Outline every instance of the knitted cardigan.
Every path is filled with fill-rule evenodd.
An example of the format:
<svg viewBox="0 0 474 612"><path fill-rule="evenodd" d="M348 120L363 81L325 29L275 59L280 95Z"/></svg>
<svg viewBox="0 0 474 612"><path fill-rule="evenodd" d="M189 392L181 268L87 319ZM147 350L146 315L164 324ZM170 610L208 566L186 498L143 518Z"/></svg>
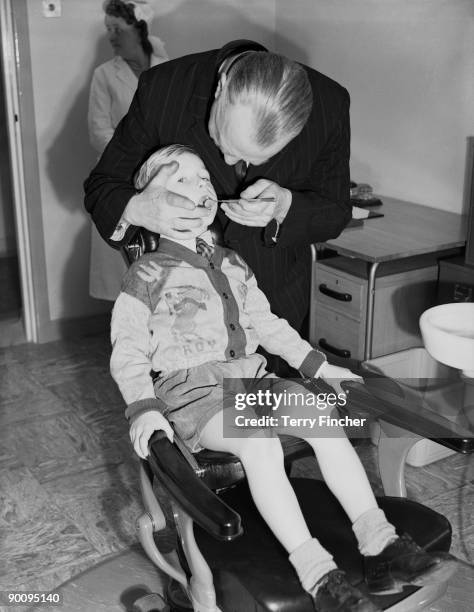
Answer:
<svg viewBox="0 0 474 612"><path fill-rule="evenodd" d="M211 361L227 361L255 353L259 344L269 352L280 356L308 377L314 377L325 361L324 354L312 348L288 323L271 312L269 302L257 286L255 277L247 265L234 251L216 246L210 261L188 248L169 239L161 238L159 248L156 252L144 255L128 269L112 313L111 334L113 349L111 359L111 372L127 404L126 417L131 419L148 410L164 410L164 404L155 397L151 372L158 373L162 376L176 370L190 368Z"/></svg>

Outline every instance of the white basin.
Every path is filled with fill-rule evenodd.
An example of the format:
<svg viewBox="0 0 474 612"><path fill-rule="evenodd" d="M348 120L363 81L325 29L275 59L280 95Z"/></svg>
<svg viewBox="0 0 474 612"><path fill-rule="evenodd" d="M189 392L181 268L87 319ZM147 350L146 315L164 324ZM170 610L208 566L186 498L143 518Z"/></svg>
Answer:
<svg viewBox="0 0 474 612"><path fill-rule="evenodd" d="M429 309L420 316L420 327L425 347L432 357L443 364L462 370L464 376L474 377L474 303L453 303L437 306Z"/></svg>

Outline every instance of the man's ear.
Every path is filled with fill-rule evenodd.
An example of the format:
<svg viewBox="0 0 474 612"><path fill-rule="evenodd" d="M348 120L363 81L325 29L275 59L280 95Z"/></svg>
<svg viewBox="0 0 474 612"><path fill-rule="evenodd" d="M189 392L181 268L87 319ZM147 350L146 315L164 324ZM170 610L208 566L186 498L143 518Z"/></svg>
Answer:
<svg viewBox="0 0 474 612"><path fill-rule="evenodd" d="M220 73L219 78L216 89L214 95L215 99L218 99L222 92L227 80L227 75L225 72L221 72L223 73Z"/></svg>

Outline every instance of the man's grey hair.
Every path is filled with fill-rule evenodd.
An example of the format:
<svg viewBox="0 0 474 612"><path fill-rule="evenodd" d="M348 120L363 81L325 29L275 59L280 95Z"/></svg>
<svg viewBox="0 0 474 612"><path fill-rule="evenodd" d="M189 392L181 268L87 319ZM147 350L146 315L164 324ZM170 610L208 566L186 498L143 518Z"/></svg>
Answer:
<svg viewBox="0 0 474 612"><path fill-rule="evenodd" d="M300 64L278 54L261 51L254 51L244 55L231 66L227 75L227 82L222 93L222 103L219 107L222 113L229 104L237 103L248 104L253 108L255 120L255 142L262 147L268 147L289 136L294 137L301 132L311 112L313 100L312 91L306 71Z"/></svg>
<svg viewBox="0 0 474 612"><path fill-rule="evenodd" d="M141 166L134 176L134 185L136 189L140 191L146 188L146 187L158 173L162 166L166 164L169 159L178 157L184 153L189 153L200 157L195 150L187 145L177 144L173 144L161 148L151 154Z"/></svg>

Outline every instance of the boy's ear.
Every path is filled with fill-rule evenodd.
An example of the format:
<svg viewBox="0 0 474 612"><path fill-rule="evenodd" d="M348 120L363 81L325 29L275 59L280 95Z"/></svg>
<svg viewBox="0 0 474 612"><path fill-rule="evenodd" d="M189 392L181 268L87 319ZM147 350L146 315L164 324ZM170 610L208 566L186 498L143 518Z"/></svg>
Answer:
<svg viewBox="0 0 474 612"><path fill-rule="evenodd" d="M158 184L166 188L166 184L170 177L179 169L179 164L176 160L172 160L168 161L164 160L161 164L155 168L145 188L153 181L156 179Z"/></svg>

